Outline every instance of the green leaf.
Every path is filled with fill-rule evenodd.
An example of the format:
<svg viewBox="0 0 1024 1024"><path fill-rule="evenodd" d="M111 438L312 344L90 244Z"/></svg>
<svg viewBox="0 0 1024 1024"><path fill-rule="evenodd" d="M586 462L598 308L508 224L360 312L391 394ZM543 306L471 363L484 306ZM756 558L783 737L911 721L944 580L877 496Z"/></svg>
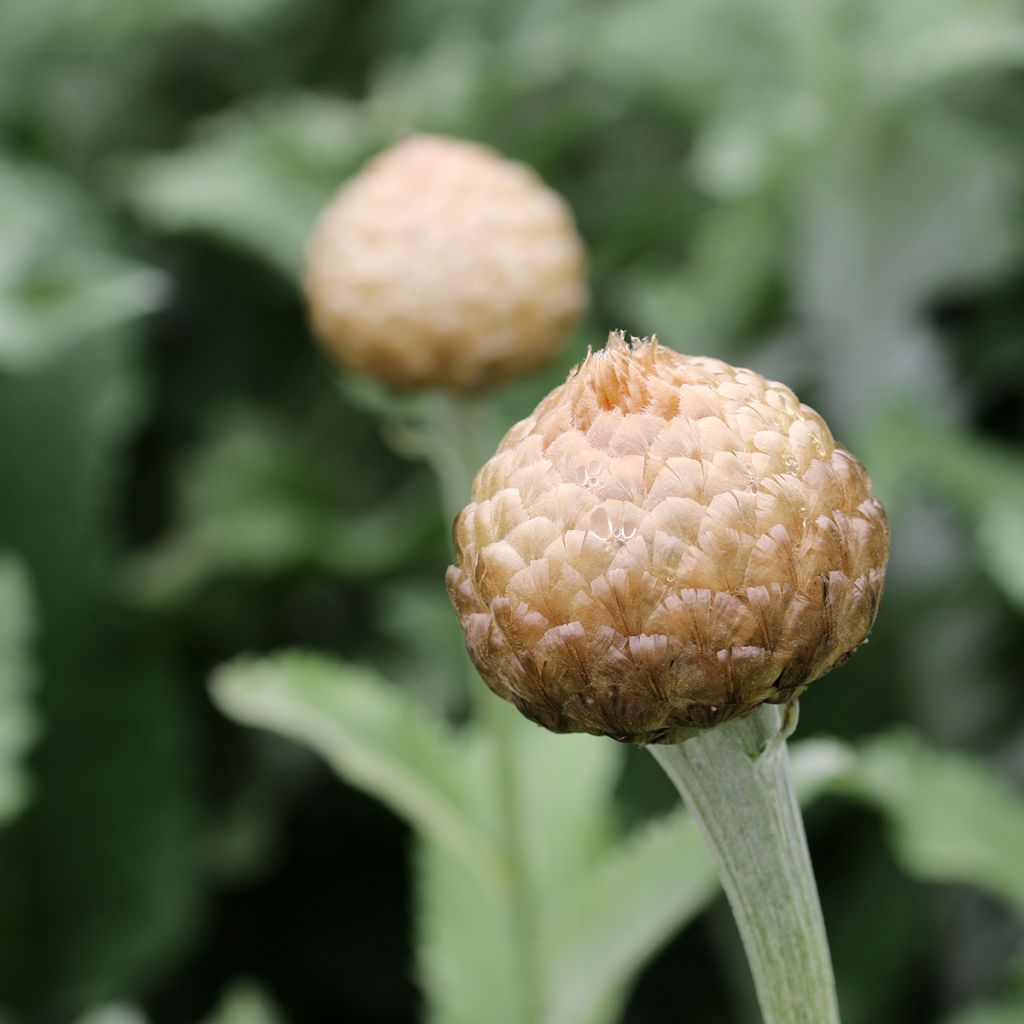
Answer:
<svg viewBox="0 0 1024 1024"><path fill-rule="evenodd" d="M856 329L871 357L889 356L869 334L875 325L905 320L940 291L988 280L1006 269L1018 246L1008 214L1016 198L1016 156L999 138L979 125L942 110L924 112L904 122L897 136L884 120L859 135L840 136L823 155L812 186L804 186L799 196L799 246L796 256L801 305L811 314L828 318L846 329ZM957 203L943 202L955 191Z"/></svg>
<svg viewBox="0 0 1024 1024"><path fill-rule="evenodd" d="M163 606L183 603L210 581L231 574L266 575L308 565L349 578L379 575L407 563L430 536L441 532L436 517L423 512L429 505L431 483L418 477L378 506L355 514L345 507L348 489L335 467L293 438L284 426L248 413L224 416L184 466L180 476L181 522L157 548L133 560L127 572L128 584L148 605Z"/></svg>
<svg viewBox="0 0 1024 1024"><path fill-rule="evenodd" d="M946 1024L1019 1024L1024 1017L1024 997L1006 1002L989 1005L964 1012L950 1019Z"/></svg>
<svg viewBox="0 0 1024 1024"><path fill-rule="evenodd" d="M1020 66L1024 59L1024 39L1018 6L1010 0L991 0L985 3L970 4L960 0L945 0L939 3L903 3L897 6L879 0L878 11L864 22L866 30L862 54L865 76L884 92L888 100L901 100L911 94L942 87L964 78L1001 72Z"/></svg>
<svg viewBox="0 0 1024 1024"><path fill-rule="evenodd" d="M1016 452L997 443L937 421L933 415L921 409L908 408L877 421L869 435L870 461L886 490L898 496L909 484L944 498L971 523L984 567L1003 593L1020 608L1024 608L1024 519L1020 511L1024 506L1024 466Z"/></svg>
<svg viewBox="0 0 1024 1024"><path fill-rule="evenodd" d="M43 168L0 161L0 219L5 243L0 258L0 370L29 370L45 365L72 345L130 321L158 307L164 295L164 279L158 272L122 257L111 248L97 216L87 200L70 183Z"/></svg>
<svg viewBox="0 0 1024 1024"><path fill-rule="evenodd" d="M203 1024L280 1024L282 1019L272 1001L257 983L245 980L232 982L222 996L213 1012L204 1018Z"/></svg>
<svg viewBox="0 0 1024 1024"><path fill-rule="evenodd" d="M476 813L504 843L522 842L528 882L526 901L535 910L548 907L579 874L590 869L614 838L615 819L612 792L620 770L623 747L587 736L556 736L524 720L512 707L494 701L488 708L488 728L476 727L460 762ZM498 885L485 885L481 878L468 876L450 855L430 841L419 851L417 863L419 873L418 960L421 979L429 997L432 1019L440 1024L469 1024L484 1019L510 1024L523 1020L530 1011L521 978L522 953L510 902L520 898L509 888L510 874L501 878ZM514 764L520 839L509 837L498 792L500 770ZM550 957L549 939L542 917L533 949L551 991L562 983Z"/></svg>
<svg viewBox="0 0 1024 1024"><path fill-rule="evenodd" d="M36 735L36 723L28 701L35 674L30 653L30 644L35 631L33 604L27 575L19 560L0 551L0 824L15 816L24 805L29 795L29 783L21 761Z"/></svg>
<svg viewBox="0 0 1024 1024"><path fill-rule="evenodd" d="M1024 799L982 763L964 755L932 751L910 733L879 737L860 748L848 770L839 777L835 786L841 792L879 808L888 820L895 849L906 871L928 881L966 883L995 894L1020 909L1024 909L1024 873L1020 870L1024 852Z"/></svg>
<svg viewBox="0 0 1024 1024"><path fill-rule="evenodd" d="M522 987L519 983L516 942L500 888L485 884L475 872L466 872L461 861L438 843L422 837L415 850L414 870L416 907L415 928L417 972L425 997L428 1024L519 1024L526 1019Z"/></svg>
<svg viewBox="0 0 1024 1024"><path fill-rule="evenodd" d="M38 647L39 713L46 727L33 754L33 800L20 816L0 832L0 932L18 939L7 944L0 962L0 990L9 1006L31 1018L67 1020L80 1011L144 984L179 951L195 919L197 887L191 795L181 691L141 645L138 624L127 619L110 596L110 542L105 495L135 413L138 385L128 338L114 336L71 348L37 372L15 376L0 374L0 462L5 494L0 505L0 539L18 553L31 575L42 643Z"/></svg>
<svg viewBox="0 0 1024 1024"><path fill-rule="evenodd" d="M509 705L499 705L496 712L505 714L515 740L526 849L537 905L544 907L597 861L618 834L618 823L612 798L625 753L620 745L583 735L555 735L528 722Z"/></svg>
<svg viewBox="0 0 1024 1024"><path fill-rule="evenodd" d="M753 8L736 0L698 0L685 4L666 4L656 0L640 0L627 7L611 4L592 14L587 32L581 39L578 58L588 72L606 81L614 81L617 89L677 113L710 112L736 105L763 111L774 104L788 72L785 48L785 17L770 3ZM673 60L650 60L650 53L664 50L666 39L673 40Z"/></svg>
<svg viewBox="0 0 1024 1024"><path fill-rule="evenodd" d="M188 146L176 152L135 158L122 164L120 187L139 214L165 230L199 232L254 254L291 279L299 276L305 243L320 209L366 157L404 132L456 126L475 98L482 57L476 51L446 43L417 60L379 68L367 99L360 104L301 92L273 96L220 115L205 123Z"/></svg>
<svg viewBox="0 0 1024 1024"><path fill-rule="evenodd" d="M956 1014L947 1020L944 1024L1017 1024L1024 1019L1024 963L1018 957L1014 966L1014 975L1006 993L998 999L968 1009Z"/></svg>
<svg viewBox="0 0 1024 1024"><path fill-rule="evenodd" d="M503 864L491 837L475 817L463 768L462 745L442 724L429 717L413 699L372 672L312 653L286 652L271 657L239 659L218 669L212 683L213 696L223 711L240 722L273 730L308 746L324 757L345 781L373 795L489 881L502 878Z"/></svg>
<svg viewBox="0 0 1024 1024"><path fill-rule="evenodd" d="M641 967L686 921L698 914L718 891L718 875L695 824L683 812L675 812L636 831L549 906L544 918L555 958L551 974L558 982L548 1020L549 1024L573 1024L590 1021L603 1006L621 999Z"/></svg>
<svg viewBox="0 0 1024 1024"><path fill-rule="evenodd" d="M282 6L282 0L184 0L172 5L142 5L122 0L91 0L86 4L73 0L38 0L30 5L4 6L0 23L4 56L9 59L39 57L39 51L59 46L61 54L101 52L130 43L137 45L147 39L177 28L201 26L223 31L242 27Z"/></svg>
<svg viewBox="0 0 1024 1024"><path fill-rule="evenodd" d="M304 94L265 98L250 107L227 112L206 123L187 148L170 154L141 157L124 166L121 185L128 198L141 215L165 230L200 232L256 254L290 278L299 276L305 242L320 207L366 152L355 110L347 102Z"/></svg>

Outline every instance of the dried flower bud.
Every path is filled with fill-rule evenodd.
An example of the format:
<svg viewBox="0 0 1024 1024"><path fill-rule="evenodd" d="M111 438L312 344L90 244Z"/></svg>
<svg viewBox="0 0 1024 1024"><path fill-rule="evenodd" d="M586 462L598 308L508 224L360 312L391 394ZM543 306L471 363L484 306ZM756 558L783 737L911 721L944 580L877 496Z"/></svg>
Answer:
<svg viewBox="0 0 1024 1024"><path fill-rule="evenodd" d="M683 356L650 340L627 342L617 333L509 432L473 484L472 502L457 518L454 533L458 565L448 569L448 586L476 666L489 686L531 719L555 731L583 731L632 742L674 742L689 731L743 715L763 702L786 702L842 661L868 636L880 597L889 542L887 521L862 465L835 441L821 417L780 384L712 358Z"/></svg>
<svg viewBox="0 0 1024 1024"><path fill-rule="evenodd" d="M322 342L342 364L373 374L398 390L435 385L464 391L481 388L548 362L585 307L584 252L568 206L526 166L503 158L486 146L437 136L415 135L386 150L341 189L320 217L309 247L305 287L314 327Z"/></svg>

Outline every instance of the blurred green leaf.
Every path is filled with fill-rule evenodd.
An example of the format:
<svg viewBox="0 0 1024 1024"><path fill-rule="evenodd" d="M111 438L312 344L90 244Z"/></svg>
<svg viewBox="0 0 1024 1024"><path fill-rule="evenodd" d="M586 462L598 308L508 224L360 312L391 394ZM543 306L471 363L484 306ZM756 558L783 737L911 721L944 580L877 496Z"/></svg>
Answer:
<svg viewBox="0 0 1024 1024"><path fill-rule="evenodd" d="M221 667L214 676L211 689L218 706L237 721L273 730L310 747L324 757L345 781L374 795L487 879L501 878L501 860L490 835L475 818L461 766L460 742L401 690L386 683L370 671L310 653L288 652L269 657L241 659Z"/></svg>
<svg viewBox="0 0 1024 1024"><path fill-rule="evenodd" d="M0 958L0 989L14 1009L42 1019L69 1019L84 1007L115 998L145 982L180 949L196 919L197 869L191 858L193 820L183 712L173 680L140 645L137 628L115 605L109 592L108 486L137 407L139 383L129 338L109 335L69 349L33 374L0 377L0 456L5 488L0 508L0 538L20 555L31 574L43 643L39 649L39 709L46 728L33 756L34 799L25 811L0 834L0 934L6 936Z"/></svg>
<svg viewBox="0 0 1024 1024"><path fill-rule="evenodd" d="M1019 1024L1024 1018L1024 997L1004 1003L991 1005L966 1011L949 1020L947 1024Z"/></svg>
<svg viewBox="0 0 1024 1024"><path fill-rule="evenodd" d="M807 313L841 322L840 317L855 317L859 344L876 359L883 354L870 332L876 324L909 316L938 291L990 278L1004 270L1019 245L1008 215L1015 201L1018 178L1015 155L1002 139L981 125L944 111L919 113L901 125L880 122L868 134L842 136L823 156L814 185L800 193L799 247L796 258L798 300Z"/></svg>
<svg viewBox="0 0 1024 1024"><path fill-rule="evenodd" d="M280 1024L282 1019L272 1001L257 983L245 980L232 982L222 996L215 1010L204 1018L203 1024Z"/></svg>
<svg viewBox="0 0 1024 1024"><path fill-rule="evenodd" d="M546 906L597 862L616 837L620 828L612 799L625 752L621 746L585 735L556 736L528 722L510 705L501 704L491 711L508 717L508 727L514 731L526 850L538 907Z"/></svg>
<svg viewBox="0 0 1024 1024"><path fill-rule="evenodd" d="M946 1020L945 1024L1019 1024L1024 1018L1024 975L1018 956L1018 962L1015 966L1016 972L1007 992L1000 998L963 1011Z"/></svg>
<svg viewBox="0 0 1024 1024"><path fill-rule="evenodd" d="M622 1001L628 986L649 958L688 920L700 912L718 891L718 875L695 824L684 813L673 813L638 830L547 907L545 916L554 958L551 976L557 980L553 1005L546 1020L552 1024L574 1024L591 1020L604 1006Z"/></svg>
<svg viewBox="0 0 1024 1024"><path fill-rule="evenodd" d="M35 631L35 616L28 577L18 559L0 551L0 825L15 816L28 799L30 785L22 765L23 756L36 735L35 717L29 706L29 695L35 675L29 648Z"/></svg>
<svg viewBox="0 0 1024 1024"><path fill-rule="evenodd" d="M1024 798L979 762L963 755L932 751L911 733L880 737L858 748L855 760L835 785L839 791L880 808L889 823L895 849L903 865L913 876L936 882L957 882L973 885L997 895L1018 908L1024 908Z"/></svg>
<svg viewBox="0 0 1024 1024"><path fill-rule="evenodd" d="M865 78L890 100L904 99L908 94L945 86L960 79L1012 69L1024 63L1024 27L1021 23L1019 7L1011 0L987 0L983 3L970 3L963 0L943 0L939 3L911 0L896 4L876 0L871 17L864 19L864 44L861 49Z"/></svg>
<svg viewBox="0 0 1024 1024"><path fill-rule="evenodd" d="M885 490L900 498L909 485L943 497L973 525L983 566L1006 596L1020 608L1024 608L1024 472L1024 459L1014 450L938 421L929 411L909 408L877 420L867 440L871 461Z"/></svg>
<svg viewBox="0 0 1024 1024"><path fill-rule="evenodd" d="M2 51L8 59L39 57L44 53L86 52L105 49L130 42L138 43L148 36L158 36L176 28L191 26L225 30L243 26L282 7L282 0L184 0L172 5L147 5L115 0L36 0L31 4L5 5L0 13L0 39L4 39Z"/></svg>
<svg viewBox="0 0 1024 1024"><path fill-rule="evenodd" d="M186 0L173 4L139 4L124 0L35 0L31 3L8 3L0 6L0 63L6 71L0 86L0 112L14 117L30 108L51 83L56 70L77 60L124 57L126 52L162 38L175 29L200 28L224 32L242 28L282 7L282 0ZM70 134L72 129L66 125L64 131Z"/></svg>
<svg viewBox="0 0 1024 1024"><path fill-rule="evenodd" d="M422 836L415 849L414 872L416 907L414 935L416 946L417 974L425 995L425 1020L432 1024L478 1024L481 1020L501 1024L518 1024L525 1019L524 995L517 968L518 953L506 905L498 887L484 884L474 872L467 873L459 860L438 843Z"/></svg>
<svg viewBox="0 0 1024 1024"><path fill-rule="evenodd" d="M259 257L291 279L300 275L304 246L319 211L331 195L367 156L399 135L412 131L436 129L455 122L472 101L481 54L448 42L414 62L402 62L379 69L367 99L359 104L312 94L286 94L264 98L249 106L230 110L206 122L189 146L176 152L139 157L123 163L119 183L137 212L155 224L168 231L189 231L209 235Z"/></svg>
<svg viewBox="0 0 1024 1024"><path fill-rule="evenodd" d="M300 94L262 99L250 107L223 113L205 124L188 147L175 153L139 157L124 167L122 187L133 206L155 225L170 231L192 231L211 236L256 254L290 278L299 276L304 246L318 210L366 151L356 110L345 101Z"/></svg>
<svg viewBox="0 0 1024 1024"><path fill-rule="evenodd" d="M346 507L349 487L331 466L273 422L245 413L223 417L183 468L180 477L181 524L153 550L135 558L127 570L129 585L148 605L161 606L184 603L209 582L225 575L265 575L309 565L347 577L373 577L407 563L430 536L439 532L436 517L428 513L432 496L430 482L418 478L375 507L356 513Z"/></svg>
<svg viewBox="0 0 1024 1024"><path fill-rule="evenodd" d="M0 161L0 229L4 235L0 254L0 370L25 370L40 367L74 344L125 323L157 307L165 292L163 277L157 272L118 255L108 244L96 211L71 184L43 168Z"/></svg>
<svg viewBox="0 0 1024 1024"><path fill-rule="evenodd" d="M462 753L459 770L467 780L476 815L506 845L522 841L528 889L526 900L533 909L547 907L581 872L589 869L615 837L615 818L611 797L624 750L616 745L581 736L554 736L524 720L512 707L495 702L488 712L502 719L491 722L494 728L474 728L473 741ZM510 1024L526 1019L529 997L522 982L522 955L511 902L519 898L502 878L500 885L488 886L460 870L457 862L434 842L426 842L418 855L420 913L417 924L420 976L429 997L431 1019L439 1024L467 1024L484 1019ZM518 810L517 838L507 835L508 824L499 795L505 754L497 732L506 729L505 741L512 745ZM533 937L546 991L555 993L563 981L555 971L545 969L552 962L546 923L542 916Z"/></svg>
<svg viewBox="0 0 1024 1024"><path fill-rule="evenodd" d="M860 96L878 108L899 104L966 77L997 73L1020 66L1024 58L1024 29L1014 0L941 0L937 3L926 0L845 0L812 10L794 8L784 0L770 0L753 8L739 0L698 0L682 6L643 0L625 7L612 4L596 6L581 50L588 70L606 78L616 74L621 87L650 101L701 113L704 123L741 114L754 131L757 117L770 134L807 128L828 129L824 105L848 112L851 99ZM674 60L651 60L666 39L672 39Z"/></svg>
<svg viewBox="0 0 1024 1024"><path fill-rule="evenodd" d="M698 0L684 5L663 3L658 0L641 0L625 6L608 2L592 7L585 34L581 37L578 58L587 71L633 96L678 113L712 112L727 109L740 98L753 101L747 107L764 113L777 104L790 64L785 55L787 19L777 3L766 3L753 8L736 0ZM668 39L672 40L672 60L650 59L652 51L663 52Z"/></svg>

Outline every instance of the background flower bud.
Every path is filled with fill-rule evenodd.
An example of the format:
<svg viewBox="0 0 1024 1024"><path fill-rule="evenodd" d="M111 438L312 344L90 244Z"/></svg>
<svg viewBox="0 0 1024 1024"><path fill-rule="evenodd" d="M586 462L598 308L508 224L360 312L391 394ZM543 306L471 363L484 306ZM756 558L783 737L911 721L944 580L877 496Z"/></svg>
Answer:
<svg viewBox="0 0 1024 1024"><path fill-rule="evenodd" d="M478 144L430 135L415 135L393 146L342 187L320 217L309 246L304 284L314 328L324 345L342 364L370 373L398 389L432 386L476 390L549 361L586 306L583 247L566 203L528 168Z"/></svg>
<svg viewBox="0 0 1024 1024"><path fill-rule="evenodd" d="M474 482L471 502L453 528L458 564L449 568L448 585L472 658L487 684L531 719L555 731L584 731L632 742L673 742L687 732L745 714L763 702L786 702L850 655L864 641L876 616L889 545L887 521L863 466L834 440L824 420L784 386L712 358L683 356L648 339L627 345L621 334L613 334L606 349L591 355L526 418L512 428Z"/></svg>

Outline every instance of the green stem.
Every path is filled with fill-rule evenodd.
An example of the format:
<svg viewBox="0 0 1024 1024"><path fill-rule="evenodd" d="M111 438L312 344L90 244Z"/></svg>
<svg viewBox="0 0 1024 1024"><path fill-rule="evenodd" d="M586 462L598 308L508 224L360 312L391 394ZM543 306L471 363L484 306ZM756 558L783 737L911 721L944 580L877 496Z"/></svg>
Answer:
<svg viewBox="0 0 1024 1024"><path fill-rule="evenodd" d="M450 527L456 516L469 501L471 484L476 473L493 452L495 448L486 409L479 398L433 393L423 396L423 407L425 413L423 454L435 472L441 493L442 506Z"/></svg>
<svg viewBox="0 0 1024 1024"><path fill-rule="evenodd" d="M790 778L786 738L795 720L795 706L784 711L766 703L744 719L705 730L679 744L648 747L676 787L709 844L746 951L765 1024L840 1024L827 938L801 817Z"/></svg>
<svg viewBox="0 0 1024 1024"><path fill-rule="evenodd" d="M534 1024L542 1018L546 1000L543 958L540 951L539 912L535 902L527 848L517 733L519 713L487 692L474 670L469 689L476 699L477 716L487 723L493 745L494 790L501 845L505 855L507 885L503 896L516 955L523 1024ZM485 415L477 400L439 394L428 397L424 452L438 479L445 515L450 525L469 499L471 482L475 474L495 448Z"/></svg>

